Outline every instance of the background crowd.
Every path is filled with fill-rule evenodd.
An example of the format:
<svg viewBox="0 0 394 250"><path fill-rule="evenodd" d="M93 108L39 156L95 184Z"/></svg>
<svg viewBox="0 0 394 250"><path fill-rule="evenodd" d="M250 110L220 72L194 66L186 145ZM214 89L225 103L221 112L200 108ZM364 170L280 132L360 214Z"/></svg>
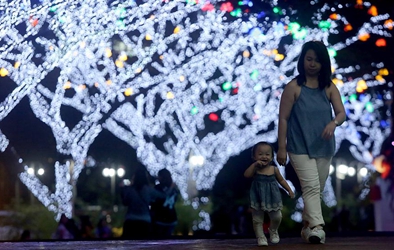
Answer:
<svg viewBox="0 0 394 250"><path fill-rule="evenodd" d="M121 196L123 204L127 209L122 230L122 239L147 238L161 238L171 236L177 223L177 216L175 208L175 204L179 195L179 190L173 181L170 172L166 169L159 170L155 186L150 181L149 174L145 168L141 167L136 169L130 180L124 180L119 184L121 188ZM96 226L93 226L90 217L85 215L79 217L79 224L78 226L72 218L68 218L63 214L52 237L54 239L62 239L66 240L75 239L108 239L114 237L111 227L108 224L106 217L100 218Z"/></svg>

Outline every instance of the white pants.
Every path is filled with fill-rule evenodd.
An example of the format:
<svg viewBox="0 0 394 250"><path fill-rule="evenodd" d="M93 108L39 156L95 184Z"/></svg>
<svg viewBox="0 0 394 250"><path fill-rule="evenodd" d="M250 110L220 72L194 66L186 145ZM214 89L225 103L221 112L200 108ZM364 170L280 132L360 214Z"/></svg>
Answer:
<svg viewBox="0 0 394 250"><path fill-rule="evenodd" d="M321 195L324 189L326 180L327 180L332 157L324 158L311 158L307 155L300 155L289 153L289 157L292 165L299 179L302 191L302 195L304 203L304 208L302 217L304 222L310 226L308 227L313 227L319 225L325 225L322 214L321 201Z"/></svg>
<svg viewBox="0 0 394 250"><path fill-rule="evenodd" d="M263 237L265 237L263 228L264 218L264 211L260 210L256 210L254 209L252 210L253 228L255 232L256 238ZM270 225L269 229L274 230L272 231L277 231L281 222L282 218L282 215L281 210L277 210L279 211L274 211L268 212L268 216L270 217Z"/></svg>

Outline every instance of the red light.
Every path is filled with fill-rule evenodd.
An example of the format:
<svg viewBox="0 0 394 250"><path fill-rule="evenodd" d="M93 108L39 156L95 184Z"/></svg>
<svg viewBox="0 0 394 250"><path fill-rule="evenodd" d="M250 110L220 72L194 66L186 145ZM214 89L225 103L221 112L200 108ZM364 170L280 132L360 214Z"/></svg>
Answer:
<svg viewBox="0 0 394 250"><path fill-rule="evenodd" d="M203 11L213 11L214 10L214 6L210 3L206 3L201 9Z"/></svg>
<svg viewBox="0 0 394 250"><path fill-rule="evenodd" d="M220 8L221 11L230 12L234 10L234 8L230 2L225 2L227 3L223 3Z"/></svg>
<svg viewBox="0 0 394 250"><path fill-rule="evenodd" d="M219 119L218 115L214 113L210 113L209 115L209 119L215 122L219 120Z"/></svg>
<svg viewBox="0 0 394 250"><path fill-rule="evenodd" d="M378 39L376 42L376 46L379 47L385 47L386 45L386 40L382 38Z"/></svg>

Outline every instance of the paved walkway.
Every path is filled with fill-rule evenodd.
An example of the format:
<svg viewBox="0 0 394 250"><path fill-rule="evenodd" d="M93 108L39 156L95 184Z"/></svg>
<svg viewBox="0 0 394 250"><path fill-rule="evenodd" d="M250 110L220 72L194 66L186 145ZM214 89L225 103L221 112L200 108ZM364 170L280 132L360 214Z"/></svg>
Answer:
<svg viewBox="0 0 394 250"><path fill-rule="evenodd" d="M377 236L337 237L327 238L326 244L322 245L314 245L303 243L300 238L282 238L280 243L266 247L258 247L254 238L245 238L231 239L227 238L219 239L183 239L149 240L131 240L83 241L42 241L20 242L0 242L0 250L16 249L31 250L56 250L71 249L76 250L80 249L84 250L103 249L109 250L116 249L135 249L158 250L211 250L246 249L265 249L298 250L344 250L369 250L374 249L385 250L394 249L394 234L389 235Z"/></svg>

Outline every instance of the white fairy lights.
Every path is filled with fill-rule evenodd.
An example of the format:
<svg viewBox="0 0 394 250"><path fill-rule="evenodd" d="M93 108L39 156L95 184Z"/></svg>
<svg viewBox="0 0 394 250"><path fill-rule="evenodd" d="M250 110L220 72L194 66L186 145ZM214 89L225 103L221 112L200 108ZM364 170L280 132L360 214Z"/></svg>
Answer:
<svg viewBox="0 0 394 250"><path fill-rule="evenodd" d="M341 33L338 26L348 21L339 15L328 18L326 6L313 17L316 27L303 27L284 14L295 11L280 10L277 1L268 1L273 9L268 11L278 13L277 20L272 20L267 16L262 20L263 13L242 13L242 8L225 1L155 0L136 1L78 0L42 0L37 4L24 0L17 0L9 2L0 1L0 75L16 83L16 87L0 104L0 121L4 119L24 97L28 97L35 116L51 128L57 144L57 151L72 158L74 165L56 163L56 190L53 194L36 177L21 173L21 179L36 197L53 212L72 214L72 188L82 170L90 146L104 128L136 150L138 158L153 175L164 166L170 170L185 199L189 196L186 191L189 178L195 179L197 189L210 189L218 173L231 156L237 155L261 140L276 142L279 100L285 84L296 75L296 61L303 42L313 39L323 40L330 49L336 84L341 92L348 115L347 123L336 130L338 147L345 139L353 144L352 153L357 160L370 163L389 131L388 119L379 117L379 112L384 106L382 99L369 93L367 89L386 84L387 73L383 62L376 62L373 72L359 73L355 65L338 66L334 55L368 37L369 33L391 38L390 17L386 14L373 16L360 27L358 33L334 44L328 44L329 38ZM66 127L67 118L61 117L60 111L63 106L73 107L82 117L74 128ZM201 166L192 168L188 158L191 152L204 160ZM0 150L8 146L8 138L0 132ZM243 1L244 5L253 6L252 1ZM54 77L48 77L52 72L60 72Z"/></svg>

